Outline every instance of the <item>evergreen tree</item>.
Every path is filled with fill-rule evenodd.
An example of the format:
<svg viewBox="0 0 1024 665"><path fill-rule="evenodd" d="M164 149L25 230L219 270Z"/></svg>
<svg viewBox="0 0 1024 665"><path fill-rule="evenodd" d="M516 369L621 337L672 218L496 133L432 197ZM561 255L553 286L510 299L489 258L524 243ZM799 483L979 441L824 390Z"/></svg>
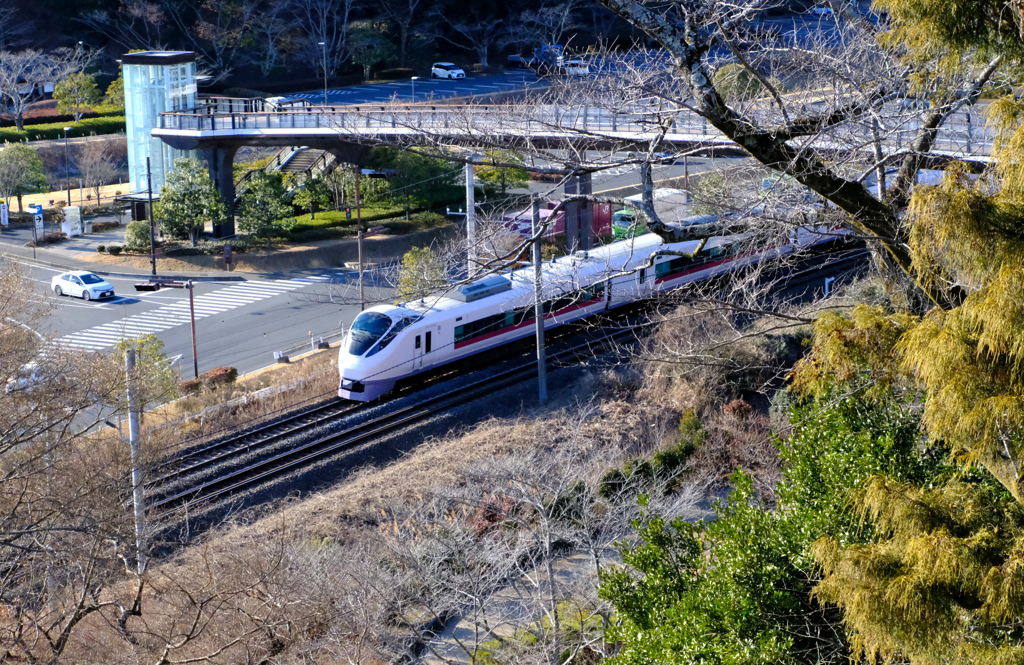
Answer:
<svg viewBox="0 0 1024 665"><path fill-rule="evenodd" d="M195 247L206 224L220 224L225 215L225 207L214 184L207 171L196 158L179 158L174 161L174 169L166 174L165 184L161 190L159 200L154 203L154 214L168 233L177 238L188 238Z"/></svg>
<svg viewBox="0 0 1024 665"><path fill-rule="evenodd" d="M58 110L62 113L69 113L73 115L75 123L79 121L88 107L99 102L101 97L94 78L80 72L69 75L64 81L57 84L54 88L53 96L58 102Z"/></svg>
<svg viewBox="0 0 1024 665"><path fill-rule="evenodd" d="M477 179L486 184L497 189L502 197L506 196L508 189L526 187L529 182L529 173L519 166L523 165L523 159L521 155L513 151L501 150L487 150L484 155L492 164L486 164L478 169L475 173Z"/></svg>
<svg viewBox="0 0 1024 665"><path fill-rule="evenodd" d="M440 255L429 247L413 247L403 256L399 273L398 296L399 300L412 300L424 297L430 293L443 288L445 271Z"/></svg>
<svg viewBox="0 0 1024 665"><path fill-rule="evenodd" d="M25 145L17 144L6 143L0 150L0 197L9 204L11 197L17 197L20 212L23 211L22 198L24 194L40 191L44 191L47 184L44 165L36 150Z"/></svg>
<svg viewBox="0 0 1024 665"><path fill-rule="evenodd" d="M322 177L316 176L305 179L303 183L296 191L293 199L295 204L301 207L309 210L311 222L315 219L315 211L324 207L330 203L332 191L330 186Z"/></svg>
<svg viewBox="0 0 1024 665"><path fill-rule="evenodd" d="M270 249L272 238L288 231L295 223L292 207L286 202L287 195L281 175L277 173L260 172L255 174L250 181L248 188L241 198L238 220L240 230L266 239L268 251Z"/></svg>

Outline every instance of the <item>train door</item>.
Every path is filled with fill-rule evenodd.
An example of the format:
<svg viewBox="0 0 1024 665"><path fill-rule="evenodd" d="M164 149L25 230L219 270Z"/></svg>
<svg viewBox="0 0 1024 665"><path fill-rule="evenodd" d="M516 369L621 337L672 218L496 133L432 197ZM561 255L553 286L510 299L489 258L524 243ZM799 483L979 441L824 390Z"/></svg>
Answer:
<svg viewBox="0 0 1024 665"><path fill-rule="evenodd" d="M417 338L417 347L414 352L418 355L416 362L417 362L416 368L423 368L432 366L435 362L434 335L440 333L440 326L433 327L424 331ZM418 342L422 336L422 345Z"/></svg>
<svg viewBox="0 0 1024 665"><path fill-rule="evenodd" d="M423 341L423 333L416 335L414 339L414 353L412 367L414 371L422 368L424 364L424 359L425 349ZM429 332L427 332L428 337L427 338L429 341Z"/></svg>

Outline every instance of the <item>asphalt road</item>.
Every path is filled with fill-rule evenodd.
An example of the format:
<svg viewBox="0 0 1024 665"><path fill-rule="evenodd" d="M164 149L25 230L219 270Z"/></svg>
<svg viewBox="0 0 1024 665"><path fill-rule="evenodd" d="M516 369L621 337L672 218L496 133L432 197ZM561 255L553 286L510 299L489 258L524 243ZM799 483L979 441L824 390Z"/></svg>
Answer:
<svg viewBox="0 0 1024 665"><path fill-rule="evenodd" d="M273 364L275 351L291 352L295 355L310 348L309 333L335 342L359 312L359 306L330 301L330 291L339 292L339 284L354 277L350 271L336 270L298 271L279 276L228 282L197 282L194 289L199 373L224 364L245 373ZM151 333L163 340L168 357L177 358L183 377L191 377L193 370L188 290L180 289L135 293L133 285L138 278L108 277L118 295L110 300L87 302L66 296L58 298L50 292L50 278L63 271L45 266L29 264L39 301L48 298L57 305L44 330L37 331L63 346L107 353L123 336L132 337Z"/></svg>

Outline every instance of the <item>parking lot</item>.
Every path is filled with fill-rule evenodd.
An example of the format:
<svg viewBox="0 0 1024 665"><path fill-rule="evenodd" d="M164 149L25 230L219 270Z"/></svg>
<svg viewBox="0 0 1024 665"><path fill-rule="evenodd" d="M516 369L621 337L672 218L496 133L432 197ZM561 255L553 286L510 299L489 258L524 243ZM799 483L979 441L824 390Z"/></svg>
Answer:
<svg viewBox="0 0 1024 665"><path fill-rule="evenodd" d="M511 70L500 74L480 75L467 74L467 78L456 80L441 80L422 77L415 81L408 79L390 82L370 83L349 87L328 89L327 94L327 104L345 105L384 102L395 100L410 103L414 101L422 103L460 97L507 92L545 84L530 70ZM285 95L286 99L306 99L313 104L324 104L324 90L320 89Z"/></svg>

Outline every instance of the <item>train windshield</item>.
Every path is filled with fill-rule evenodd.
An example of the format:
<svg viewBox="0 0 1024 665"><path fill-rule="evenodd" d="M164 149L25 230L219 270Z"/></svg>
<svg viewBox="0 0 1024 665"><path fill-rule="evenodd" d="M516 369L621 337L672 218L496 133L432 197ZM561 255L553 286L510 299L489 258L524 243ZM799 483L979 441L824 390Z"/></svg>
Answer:
<svg viewBox="0 0 1024 665"><path fill-rule="evenodd" d="M367 355L368 358L386 347L397 335L400 332L416 320L409 317L401 317L395 324L381 339L380 341Z"/></svg>
<svg viewBox="0 0 1024 665"><path fill-rule="evenodd" d="M348 349L348 353L355 356L361 356L382 337L392 325L392 319L386 315L374 312L364 312L357 317L350 328L350 341Z"/></svg>

